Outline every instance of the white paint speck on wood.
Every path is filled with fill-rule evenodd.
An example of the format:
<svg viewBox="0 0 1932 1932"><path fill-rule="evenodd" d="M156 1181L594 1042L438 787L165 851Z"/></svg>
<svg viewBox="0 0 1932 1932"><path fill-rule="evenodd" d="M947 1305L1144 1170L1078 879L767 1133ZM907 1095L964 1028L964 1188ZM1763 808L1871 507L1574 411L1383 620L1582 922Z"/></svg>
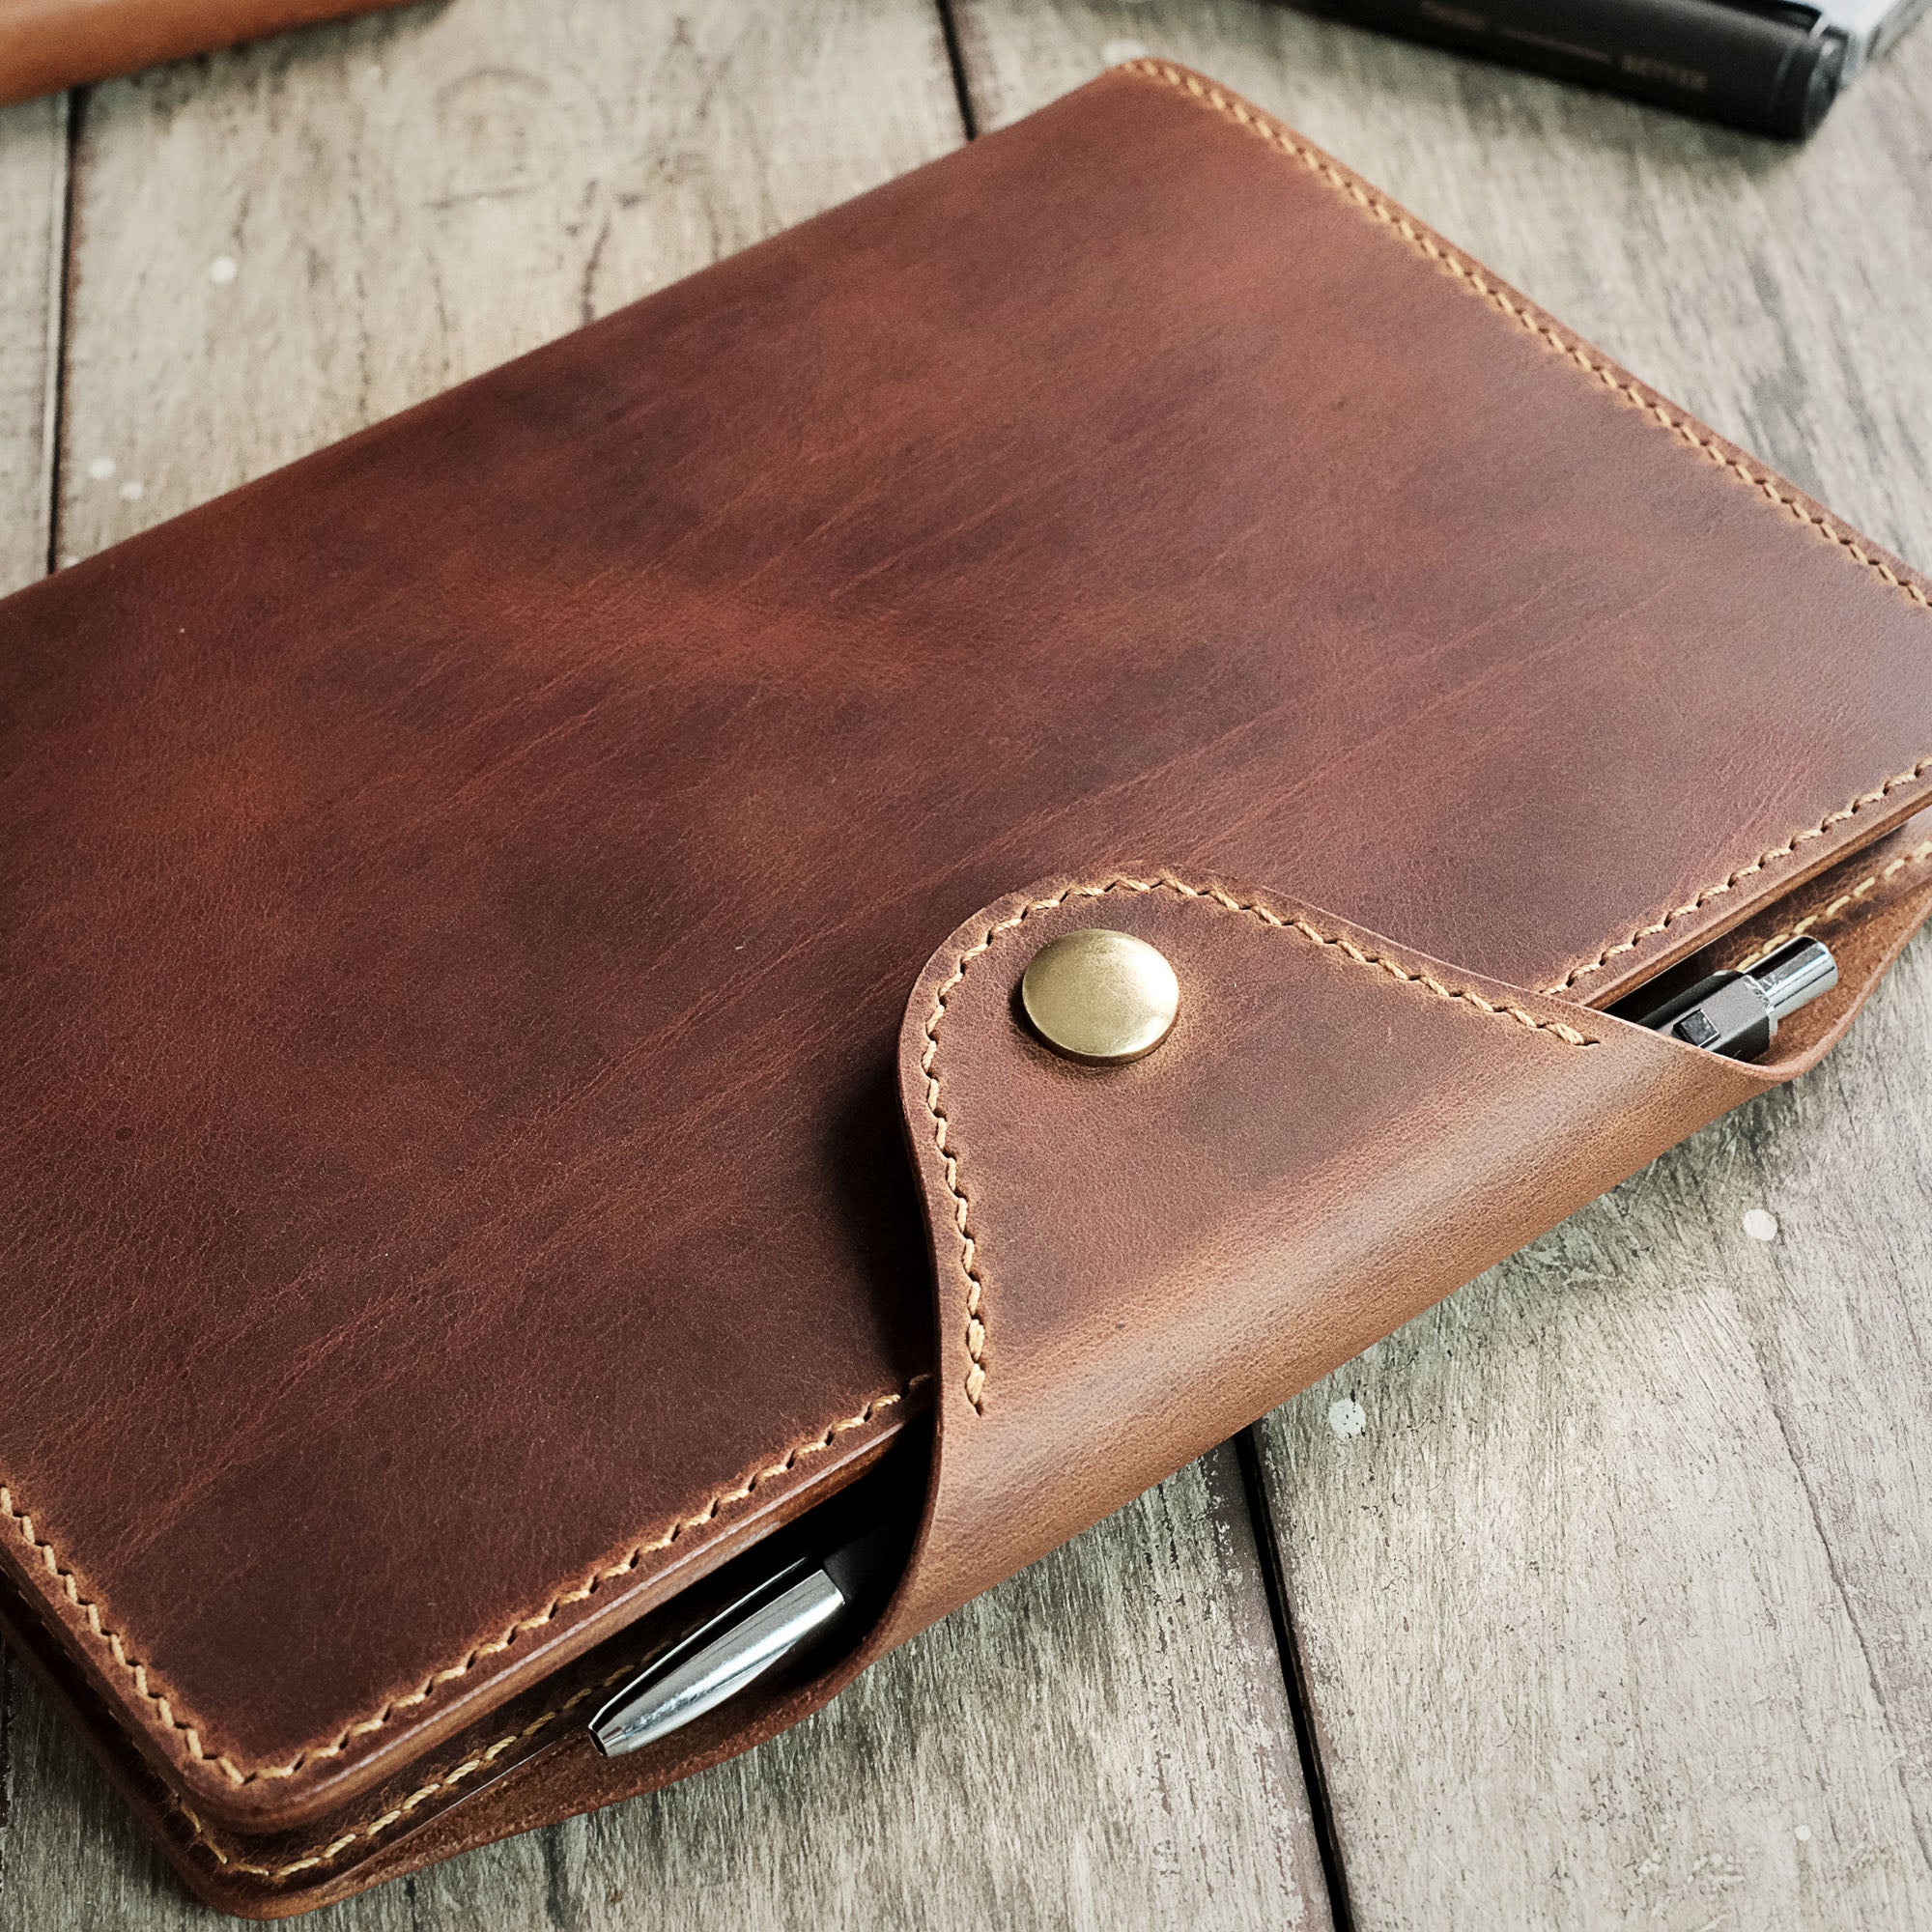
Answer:
<svg viewBox="0 0 1932 1932"><path fill-rule="evenodd" d="M1331 1403L1327 1412L1328 1425L1336 1436L1344 1438L1359 1436L1365 1432L1368 1422L1367 1412L1361 1404L1351 1396L1344 1396Z"/></svg>

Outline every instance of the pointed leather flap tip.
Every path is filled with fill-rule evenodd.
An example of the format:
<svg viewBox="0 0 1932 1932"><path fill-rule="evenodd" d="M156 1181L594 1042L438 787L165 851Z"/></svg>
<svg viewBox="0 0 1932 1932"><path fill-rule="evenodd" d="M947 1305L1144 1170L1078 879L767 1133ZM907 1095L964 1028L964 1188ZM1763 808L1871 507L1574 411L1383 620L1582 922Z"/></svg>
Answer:
<svg viewBox="0 0 1932 1932"><path fill-rule="evenodd" d="M931 1237L936 1296L937 1460L923 1539L879 1644L896 1640L1043 1553L1351 1356L1770 1080L1584 1008L1462 973L1280 895L1166 871L1123 870L1045 882L987 907L934 953L913 994L900 1039L901 1096ZM1179 983L1179 1012L1166 1040L1131 1064L1094 1066L1055 1051L1028 1025L1018 990L1030 960L1067 933L1097 925L1132 935L1164 955Z"/></svg>

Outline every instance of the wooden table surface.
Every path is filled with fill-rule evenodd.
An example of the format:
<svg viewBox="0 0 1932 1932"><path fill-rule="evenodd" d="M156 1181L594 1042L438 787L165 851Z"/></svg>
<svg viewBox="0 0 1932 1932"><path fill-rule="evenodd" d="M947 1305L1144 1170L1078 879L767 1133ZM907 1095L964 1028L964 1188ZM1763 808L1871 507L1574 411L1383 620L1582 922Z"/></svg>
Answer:
<svg viewBox="0 0 1932 1932"><path fill-rule="evenodd" d="M1921 938L1826 1066L1707 1131L1255 1429L893 1657L827 1713L748 1757L666 1793L471 1855L323 1915L329 1931L805 1927L1928 1927L1932 1912L1932 947ZM1863 80L1802 150L1728 132L1236 0L444 0L0 113L0 588L92 552L1004 123L1118 60L1150 50L1199 66L1281 113L1638 372L1924 568L1932 556L1932 25ZM0 1658L0 1932L213 1924L183 1893L19 1668Z"/></svg>

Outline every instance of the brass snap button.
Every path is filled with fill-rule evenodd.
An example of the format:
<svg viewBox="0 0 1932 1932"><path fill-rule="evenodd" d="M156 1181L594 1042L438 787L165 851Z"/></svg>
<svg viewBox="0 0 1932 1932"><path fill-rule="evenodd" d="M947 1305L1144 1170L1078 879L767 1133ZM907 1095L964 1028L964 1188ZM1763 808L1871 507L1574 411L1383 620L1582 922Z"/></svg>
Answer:
<svg viewBox="0 0 1932 1932"><path fill-rule="evenodd" d="M1065 935L1042 946L1027 966L1020 984L1021 1005L1030 1024L1048 1046L1069 1058L1089 1065L1115 1065L1133 1061L1152 1051L1168 1037L1179 1011L1179 986L1172 967L1159 950L1132 935L1109 928L1088 927Z"/></svg>

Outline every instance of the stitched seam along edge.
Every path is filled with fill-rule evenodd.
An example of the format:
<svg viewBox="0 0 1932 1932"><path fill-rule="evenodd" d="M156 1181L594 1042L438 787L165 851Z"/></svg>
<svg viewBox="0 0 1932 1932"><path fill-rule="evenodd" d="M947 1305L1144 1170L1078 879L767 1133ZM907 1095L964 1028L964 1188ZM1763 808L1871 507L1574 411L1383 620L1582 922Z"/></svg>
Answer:
<svg viewBox="0 0 1932 1932"><path fill-rule="evenodd" d="M1838 918L1881 884L1911 865L1932 860L1932 839L1895 857L1816 911L1769 938L1741 958L1732 970L1747 971L1778 947Z"/></svg>
<svg viewBox="0 0 1932 1932"><path fill-rule="evenodd" d="M902 1389L872 1398L859 1412L832 1424L817 1436L798 1442L778 1461L759 1469L734 1487L716 1492L702 1510L638 1543L622 1560L593 1572L576 1586L557 1592L544 1611L514 1620L499 1636L476 1645L460 1662L431 1672L416 1689L346 1727L330 1744L302 1750L284 1765L242 1768L228 1753L213 1754L206 1749L197 1726L177 1715L168 1696L152 1687L147 1664L129 1658L119 1634L104 1627L98 1606L82 1593L77 1574L62 1565L53 1545L36 1534L31 1514L16 1509L10 1488L0 1483L0 1510L112 1657L168 1729L179 1734L190 1759L214 1765L237 1788L262 1778L290 1778L314 1762L340 1755L352 1742L384 1728L397 1714L423 1704L439 1688L467 1674L479 1661L509 1649L519 1636L549 1624L562 1609L590 1598L602 1583L628 1576L647 1556L668 1548L687 1532L707 1527L726 1506L748 1498L764 1482L789 1472L802 1458L827 1450L840 1435L869 1423L879 1411L896 1405L928 1378L924 1374L911 1378Z"/></svg>
<svg viewBox="0 0 1932 1932"><path fill-rule="evenodd" d="M1893 790L1916 781L1932 768L1932 753L1825 816L1816 826L1795 833L1784 844L1770 849L1721 881L1702 890L1695 896L1635 930L1629 938L1608 947L1595 959L1573 969L1563 980L1542 989L1548 994L1560 994L1620 953L1635 950L1645 939L1662 933L1678 919L1693 913L1779 860L1792 855L1801 844L1825 836L1833 826L1853 818L1863 807L1883 800Z"/></svg>
<svg viewBox="0 0 1932 1932"><path fill-rule="evenodd" d="M413 1791L385 1811L346 1832L307 1855L276 1866L243 1860L227 1852L189 1804L178 1795L170 1794L170 1804L192 1830L186 1850L206 1849L223 1870L282 1882L329 1862L355 1844L377 1837L430 1800L454 1787L520 1743L526 1742L582 1703L638 1672L639 1665L634 1660L547 1710L518 1731L510 1732Z"/></svg>
<svg viewBox="0 0 1932 1932"><path fill-rule="evenodd" d="M1566 337L1550 317L1491 281L1479 267L1444 245L1392 203L1349 177L1335 162L1267 115L1189 71L1155 58L1126 62L1121 71L1165 83L1299 162L1484 300L1723 470L1824 536L1921 611L1932 612L1932 596L1866 549L1858 535L1780 487L1777 479L1753 468L1655 396ZM1623 952L1629 952L1808 841L1932 770L1932 753L1899 773L1720 881L1643 925L1541 991L1560 995Z"/></svg>
<svg viewBox="0 0 1932 1932"><path fill-rule="evenodd" d="M1050 896L1030 900L1016 911L991 923L976 942L959 952L949 978L938 988L922 1031L926 1042L920 1064L925 1079L924 1105L933 1126L933 1141L953 1204L953 1222L961 1243L961 1265L967 1281L965 1336L970 1365L962 1388L975 1412L983 1415L987 1372L982 1358L986 1336L983 1301L984 1281L972 1230L970 1198L959 1183L958 1160L948 1145L949 1118L940 1104L941 1089L936 1065L938 1035L951 994L962 982L972 962L989 952L996 942L1037 913L1056 908L1076 897L1098 898L1117 891L1144 894L1166 889L1186 899L1205 900L1325 948L1337 949L1355 964L1375 970L1443 1000L1462 1002L1486 1014L1553 1036L1568 1047L1588 1048L1597 1042L1564 1021L1542 1018L1518 1006L1496 1004L1471 989L1450 986L1427 973L1413 972L1386 956L1368 952L1345 936L1323 932L1299 916L1284 919L1258 901L1236 899L1216 885L1196 887L1166 873L1144 879L1118 873L1102 883L1074 884Z"/></svg>

